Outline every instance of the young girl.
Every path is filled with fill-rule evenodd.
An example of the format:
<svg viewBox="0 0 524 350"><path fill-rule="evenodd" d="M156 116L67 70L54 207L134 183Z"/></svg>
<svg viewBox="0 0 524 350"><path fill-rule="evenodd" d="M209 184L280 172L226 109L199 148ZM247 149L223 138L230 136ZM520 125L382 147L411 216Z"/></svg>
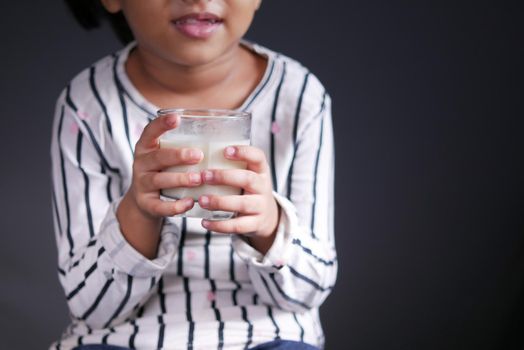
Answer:
<svg viewBox="0 0 524 350"><path fill-rule="evenodd" d="M123 50L102 59L76 76L60 95L57 103L51 146L55 230L59 256L59 279L64 289L71 316L71 324L53 347L59 349L313 349L323 347L323 333L317 311L335 284L337 265L333 227L333 177L334 165L330 99L320 81L296 61L243 39L261 0L101 0L121 38L129 42ZM206 170L201 173L162 173L169 166L198 163L204 157L199 149L159 149L158 138L166 131L177 127L179 120L175 114L154 118L158 109L167 107L236 109L252 112L252 146L232 146L224 148L224 158L246 161L247 170ZM238 212L236 218L220 221L173 217L192 208L195 202L189 197L172 202L160 200L160 191L165 188L199 186L203 184L235 186L243 190L243 196L202 196L197 200L203 208ZM97 25L97 0L72 0L67 3L85 27Z"/></svg>

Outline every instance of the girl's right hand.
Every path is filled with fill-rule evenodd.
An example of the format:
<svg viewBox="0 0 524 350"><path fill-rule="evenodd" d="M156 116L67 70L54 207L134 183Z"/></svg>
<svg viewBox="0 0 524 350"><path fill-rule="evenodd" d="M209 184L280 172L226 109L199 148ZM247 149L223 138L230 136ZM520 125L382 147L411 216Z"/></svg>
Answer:
<svg viewBox="0 0 524 350"><path fill-rule="evenodd" d="M174 201L164 201L160 199L160 190L165 188L198 186L201 182L200 174L161 172L167 167L182 164L197 164L203 157L202 151L197 149L169 148L159 148L159 137L166 131L176 128L179 123L179 117L172 115L167 115L155 119L146 126L135 148L131 186L120 202L116 215L119 222L121 231L127 242L148 259L153 259L157 256L157 252L162 225L162 217L171 216L185 212L193 207L194 203L193 198L185 198Z"/></svg>
<svg viewBox="0 0 524 350"><path fill-rule="evenodd" d="M163 172L162 170L172 166L198 164L203 158L202 150L190 148L159 148L159 137L165 132L178 126L180 119L177 115L167 115L156 118L145 127L143 132L135 147L132 182L127 194L131 197L139 210L146 216L152 219L180 214L192 208L195 201L189 197L174 201L164 201L160 199L160 190L169 188L182 187L192 187L199 186L202 182L200 173L183 173Z"/></svg>

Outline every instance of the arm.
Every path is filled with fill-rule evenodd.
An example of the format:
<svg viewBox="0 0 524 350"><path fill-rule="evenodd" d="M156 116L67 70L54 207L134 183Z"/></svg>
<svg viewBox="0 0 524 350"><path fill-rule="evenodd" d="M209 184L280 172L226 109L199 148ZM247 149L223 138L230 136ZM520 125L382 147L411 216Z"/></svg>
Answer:
<svg viewBox="0 0 524 350"><path fill-rule="evenodd" d="M293 170L292 186L289 201L284 195L274 194L282 210L282 213L275 242L269 251L263 256L251 251L244 242L237 240L235 245L237 252L249 262L249 273L257 291L263 300L287 310L300 312L321 305L334 286L338 267L334 239L334 197L333 193L334 177L334 153L330 103L328 96L320 113L312 119L298 140Z"/></svg>
<svg viewBox="0 0 524 350"><path fill-rule="evenodd" d="M335 284L337 269L337 262L334 239L333 214L334 154L330 102L326 94L320 112L304 121L306 125L297 140L289 197L273 192L273 197L280 207L280 218L275 232L265 238L257 236L258 242L253 242L253 227L248 227L247 219L242 217L224 222L210 223L209 229L221 232L234 232L233 241L235 250L248 265L250 277L255 289L263 301L286 310L302 312L319 306L329 294ZM225 207L226 200L211 199L213 208ZM243 212L249 201L244 194L244 204L228 208ZM269 250L259 248L265 246L259 243L262 238L269 243ZM232 173L219 181L232 181ZM259 222L266 223L272 220L265 219ZM261 177L267 176L262 170Z"/></svg>
<svg viewBox="0 0 524 350"><path fill-rule="evenodd" d="M158 218L148 217L134 206L122 198L122 171L114 164L110 164L101 151L104 136L95 134L104 130L103 125L91 125L77 116L75 105L63 94L58 102L55 118L51 147L54 217L59 259L59 279L64 289L69 308L73 317L84 321L90 328L100 328L119 323L146 301L162 273L178 250L179 228ZM152 238L145 246L133 242L139 236Z"/></svg>

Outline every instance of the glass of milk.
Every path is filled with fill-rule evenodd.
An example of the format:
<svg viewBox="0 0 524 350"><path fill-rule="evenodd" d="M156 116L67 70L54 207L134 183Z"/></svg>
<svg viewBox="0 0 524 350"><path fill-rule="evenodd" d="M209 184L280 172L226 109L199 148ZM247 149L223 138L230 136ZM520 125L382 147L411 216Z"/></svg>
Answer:
<svg viewBox="0 0 524 350"><path fill-rule="evenodd" d="M197 148L201 150L204 156L200 163L192 165L179 165L165 169L165 171L182 173L193 172L200 172L207 169L246 169L246 163L241 161L234 161L224 158L224 150L227 146L242 145L249 145L251 132L251 113L232 110L206 109L162 109L157 112L158 116L173 114L180 116L180 123L178 127L163 134L160 139L160 148ZM192 197L195 201L194 208L178 216L202 218L210 220L222 220L232 218L235 213L222 211L211 211L201 208L198 203L198 198L202 195L240 195L242 189L223 185L210 185L204 184L197 187L181 187L165 189L161 192L164 200L174 200L186 197Z"/></svg>

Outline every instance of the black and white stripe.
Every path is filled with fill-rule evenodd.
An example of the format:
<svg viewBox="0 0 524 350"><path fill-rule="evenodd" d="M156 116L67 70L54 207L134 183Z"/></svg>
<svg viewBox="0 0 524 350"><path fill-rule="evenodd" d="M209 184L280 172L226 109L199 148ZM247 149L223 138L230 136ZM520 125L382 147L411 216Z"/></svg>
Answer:
<svg viewBox="0 0 524 350"><path fill-rule="evenodd" d="M317 198L317 188L318 176L319 176L318 172L321 150L323 144L324 126L324 119L321 117L320 124L320 133L318 145L318 149L316 153L314 172L313 179L314 177L313 186L313 202L311 212L311 225L310 223L311 233L313 238L317 238L315 232L315 225ZM324 92L322 100L322 103L319 114L321 116L325 106L326 93Z"/></svg>
<svg viewBox="0 0 524 350"><path fill-rule="evenodd" d="M290 296L284 291L282 289L280 286L279 282L276 281L275 275L274 273L270 273L269 275L270 279L273 283L276 289L279 293L281 297L282 297L287 301L297 305L307 310L311 309L311 306L302 301L297 299Z"/></svg>
<svg viewBox="0 0 524 350"><path fill-rule="evenodd" d="M111 139L113 135L111 122L107 111L107 108L101 97L95 82L95 76L96 66L91 66L89 72L89 80L91 89L103 112L106 122L107 129Z"/></svg>
<svg viewBox="0 0 524 350"><path fill-rule="evenodd" d="M260 342L289 337L321 346L322 331L318 324L318 307L334 287L337 265L332 226L332 189L333 139L329 96L316 77L297 62L259 46L254 49L270 58L263 79L240 107L253 115L252 144L264 152L269 163L273 185L287 223L279 246L262 258L243 248L247 243L230 245L231 236L204 231L198 219L175 218L165 219L157 259L148 260L133 249L122 235L116 215L119 200L131 183L133 148L145 123L154 117L155 109L136 89L125 74L125 62L132 45L118 53L100 60L71 81L60 97L56 108L51 148L52 166L52 202L59 258L57 270L71 312L73 325L54 348L71 349L79 344L104 343L133 348L168 348L172 342L189 349L204 347L222 349L241 339L243 349L253 348Z"/></svg>
<svg viewBox="0 0 524 350"><path fill-rule="evenodd" d="M98 141L97 140L92 129L86 121L81 119L76 113L78 112L78 108L72 99L71 94L71 86L69 85L66 89L66 95L65 102L68 107L71 108L74 113L72 116L76 121L79 127L84 127L90 139L105 167L116 174L120 174L120 169L111 166L103 152Z"/></svg>
<svg viewBox="0 0 524 350"><path fill-rule="evenodd" d="M159 327L158 336L157 349L162 349L164 345L164 341L165 325L163 318L163 315L167 313L166 305L165 300L165 295L163 289L163 283L164 285L163 278L162 278L161 277L158 283L158 292L160 307L161 314L159 315L158 316L158 321Z"/></svg>
<svg viewBox="0 0 524 350"><path fill-rule="evenodd" d="M282 67L282 71L281 75L280 80L274 94L273 108L271 114L270 151L270 157L271 163L270 165L271 169L272 181L274 190L278 191L278 184L276 172L277 170L276 162L275 137L274 126L276 122L276 117L279 104L279 100L282 87L284 80L286 76L286 63L284 60Z"/></svg>
<svg viewBox="0 0 524 350"><path fill-rule="evenodd" d="M294 164L296 155L297 139L298 128L302 109L302 103L305 91L309 80L310 73L309 71L304 75L304 79L298 100L294 118L292 140L293 150L293 154L290 165L288 173L287 181L287 193L286 195L289 200L291 198L292 184L292 180Z"/></svg>
<svg viewBox="0 0 524 350"><path fill-rule="evenodd" d="M54 221L55 221L57 226L58 232L57 232L59 237L61 237L63 233L58 210L57 203L56 192L53 185L51 185L52 191L52 201L54 217Z"/></svg>
<svg viewBox="0 0 524 350"><path fill-rule="evenodd" d="M244 349L248 349L252 343L253 339L253 323L249 321L247 314L247 310L245 306L241 306L242 321L243 320L248 325L247 332L247 338Z"/></svg>
<svg viewBox="0 0 524 350"><path fill-rule="evenodd" d="M323 292L332 290L334 286L333 285L325 287L320 286L317 282L310 278L302 274L293 268L294 267L289 266L290 272L295 276L300 279L309 284L319 291Z"/></svg>
<svg viewBox="0 0 524 350"><path fill-rule="evenodd" d="M189 279L184 276L183 281L184 292L186 301L185 307L186 307L185 314L186 312L186 319L188 323L189 327L187 339L187 348L192 349L193 347L194 339L195 323L193 319L191 308L191 294L189 286Z"/></svg>
<svg viewBox="0 0 524 350"><path fill-rule="evenodd" d="M85 287L88 277L97 269L98 265L98 261L95 261L84 274L84 279L80 282L76 288L66 295L66 299L69 300L73 298L81 289ZM105 249L101 246L98 253L98 257L104 253Z"/></svg>
<svg viewBox="0 0 524 350"><path fill-rule="evenodd" d="M121 302L113 314L109 319L104 326L104 328L107 328L121 313L125 306L129 300L131 294L133 283L133 276L128 275L127 278L127 285L126 292Z"/></svg>
<svg viewBox="0 0 524 350"><path fill-rule="evenodd" d="M320 263L326 266L333 266L336 264L337 260L336 258L331 259L327 259L317 255L313 252L311 248L307 247L302 244L301 240L297 239L293 239L292 244L297 247L309 256L313 258Z"/></svg>
<svg viewBox="0 0 524 350"><path fill-rule="evenodd" d="M210 280L211 292L213 293L213 297L211 301L211 307L215 315L216 320L219 324L218 333L218 348L219 350L223 349L224 343L224 323L222 319L221 314L219 310L216 305L216 291L217 293L216 282L212 279Z"/></svg>
<svg viewBox="0 0 524 350"><path fill-rule="evenodd" d="M297 315L294 311L293 313L293 317L300 330L300 341L303 342L304 342L304 337L305 331L302 325L298 319Z"/></svg>
<svg viewBox="0 0 524 350"><path fill-rule="evenodd" d="M63 194L64 198L63 205L65 209L66 230L67 240L69 244L69 256L73 257L74 243L71 232L71 227L70 208L68 194L68 184L65 169L65 162L62 145L61 144L61 138L63 130L63 126L65 111L65 107L62 105L60 109L60 117L58 127L58 141L57 139L58 146L58 150L60 162L61 178Z"/></svg>
<svg viewBox="0 0 524 350"><path fill-rule="evenodd" d="M255 101L262 91L265 91L266 86L270 81L273 75L274 70L275 66L275 62L273 59L270 64L269 72L263 81L255 91L250 98L243 108L245 110L250 110L251 104Z"/></svg>
<svg viewBox="0 0 524 350"><path fill-rule="evenodd" d="M267 305L267 314L269 318L275 329L275 334L274 338L275 340L280 339L280 328L273 315L273 311L272 306ZM262 274L260 277L265 289L270 297L273 303L276 307L280 308L280 306L273 293L267 281Z"/></svg>
<svg viewBox="0 0 524 350"><path fill-rule="evenodd" d="M211 233L208 229L205 234L204 253L204 278L206 279L210 279L210 256L209 252L211 239Z"/></svg>
<svg viewBox="0 0 524 350"><path fill-rule="evenodd" d="M89 227L89 233L90 237L94 237L94 230L92 217L90 200L89 185L89 178L86 173L82 166L82 148L83 134L78 132L77 141L77 154L76 152L77 157L78 167L81 172L83 176L84 182L84 196L88 227Z"/></svg>
<svg viewBox="0 0 524 350"><path fill-rule="evenodd" d="M114 279L113 278L109 278L105 283L100 291L96 297L95 301L92 304L85 312L81 317L81 319L85 321L95 310L99 304L109 288L114 281Z"/></svg>
<svg viewBox="0 0 524 350"><path fill-rule="evenodd" d="M120 105L126 138L132 155L134 151L130 136L130 132L128 116L127 107L124 94L123 88L117 73L117 65L119 61L120 56L116 56L114 60L113 69L113 76L117 92L118 97L120 102Z"/></svg>

